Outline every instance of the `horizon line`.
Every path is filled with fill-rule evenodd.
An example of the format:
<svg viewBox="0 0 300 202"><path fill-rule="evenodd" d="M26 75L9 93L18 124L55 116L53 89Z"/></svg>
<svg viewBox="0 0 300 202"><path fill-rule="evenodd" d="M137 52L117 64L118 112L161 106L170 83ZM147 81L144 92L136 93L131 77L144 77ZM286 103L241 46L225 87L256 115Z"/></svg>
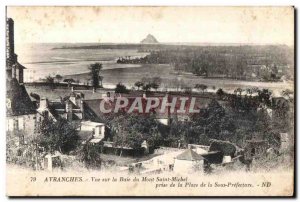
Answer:
<svg viewBox="0 0 300 202"><path fill-rule="evenodd" d="M294 44L290 45L282 43L259 43L235 42L166 42L150 43L130 42L23 42L25 43L20 42L22 43L17 43L14 45L21 44L100 44L98 45L104 44L102 45L110 44L114 44L133 45L207 45L205 44L210 45L258 45L265 46L263 45L290 46L294 46Z"/></svg>

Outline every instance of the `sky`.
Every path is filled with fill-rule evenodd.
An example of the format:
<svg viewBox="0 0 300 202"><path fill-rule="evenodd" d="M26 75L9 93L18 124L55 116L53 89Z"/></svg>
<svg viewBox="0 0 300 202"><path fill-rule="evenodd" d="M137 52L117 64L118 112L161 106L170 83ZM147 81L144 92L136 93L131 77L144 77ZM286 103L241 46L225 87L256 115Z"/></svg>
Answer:
<svg viewBox="0 0 300 202"><path fill-rule="evenodd" d="M166 43L174 42L209 43L244 43L267 44L279 44L294 45L294 11L292 7L7 7L7 17L11 17L15 22L15 44L28 43L93 43L97 42L106 43L138 43L149 34L154 35L159 42Z"/></svg>

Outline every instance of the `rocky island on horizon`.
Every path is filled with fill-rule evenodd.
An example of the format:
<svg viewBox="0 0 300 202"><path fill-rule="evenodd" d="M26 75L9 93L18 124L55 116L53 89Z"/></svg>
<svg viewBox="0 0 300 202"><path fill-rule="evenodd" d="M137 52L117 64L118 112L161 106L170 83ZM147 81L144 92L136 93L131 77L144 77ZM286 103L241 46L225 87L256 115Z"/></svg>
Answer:
<svg viewBox="0 0 300 202"><path fill-rule="evenodd" d="M148 34L146 38L145 38L139 43L146 44L158 44L159 43L155 37L153 35L149 34Z"/></svg>

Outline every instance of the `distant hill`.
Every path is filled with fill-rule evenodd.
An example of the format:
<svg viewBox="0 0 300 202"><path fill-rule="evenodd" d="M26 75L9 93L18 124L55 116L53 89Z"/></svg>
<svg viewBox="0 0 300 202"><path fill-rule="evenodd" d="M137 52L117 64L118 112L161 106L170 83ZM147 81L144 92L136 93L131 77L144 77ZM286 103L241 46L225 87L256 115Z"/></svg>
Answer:
<svg viewBox="0 0 300 202"><path fill-rule="evenodd" d="M149 34L148 34L146 38L141 41L140 43L145 44L155 44L159 43L155 37L153 35Z"/></svg>

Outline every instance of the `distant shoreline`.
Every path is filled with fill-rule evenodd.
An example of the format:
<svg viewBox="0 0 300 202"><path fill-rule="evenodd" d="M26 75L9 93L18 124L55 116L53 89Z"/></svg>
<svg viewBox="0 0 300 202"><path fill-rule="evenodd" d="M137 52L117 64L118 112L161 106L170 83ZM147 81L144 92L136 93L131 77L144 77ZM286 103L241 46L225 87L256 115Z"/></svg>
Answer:
<svg viewBox="0 0 300 202"><path fill-rule="evenodd" d="M101 43L90 44L86 43L88 44L73 45L75 44L64 44L63 43L61 47L56 47L52 48L52 50L63 49L144 49L157 48L159 49L165 47L165 48L170 47L175 48L179 47L183 48L192 47L202 47L221 46L233 47L242 46L258 46L256 47L263 46L286 46L288 45L280 44L250 44L244 43L246 44L238 43L151 43L147 44L137 43L105 43L101 44Z"/></svg>
<svg viewBox="0 0 300 202"><path fill-rule="evenodd" d="M139 67L107 69L101 71L100 75L103 76L103 86L111 88L120 82L124 84L129 88L133 87L135 82L140 81L144 77L160 77L162 80L161 89L175 88L173 81L179 76L180 76L184 84L189 87L193 88L197 84L202 84L207 85L210 90L215 86L215 90L221 88L228 92L233 92L234 89L239 88L243 89L257 87L263 88L267 88L273 91L275 96L279 96L281 91L287 89L293 89L293 83L289 81L285 82L271 82L255 81L239 80L224 78L209 78L199 77L194 75L188 74L176 74L171 66L165 65L144 65L146 66ZM64 76L64 78L72 78L76 80L88 80L90 76L88 72L84 73L81 73Z"/></svg>

